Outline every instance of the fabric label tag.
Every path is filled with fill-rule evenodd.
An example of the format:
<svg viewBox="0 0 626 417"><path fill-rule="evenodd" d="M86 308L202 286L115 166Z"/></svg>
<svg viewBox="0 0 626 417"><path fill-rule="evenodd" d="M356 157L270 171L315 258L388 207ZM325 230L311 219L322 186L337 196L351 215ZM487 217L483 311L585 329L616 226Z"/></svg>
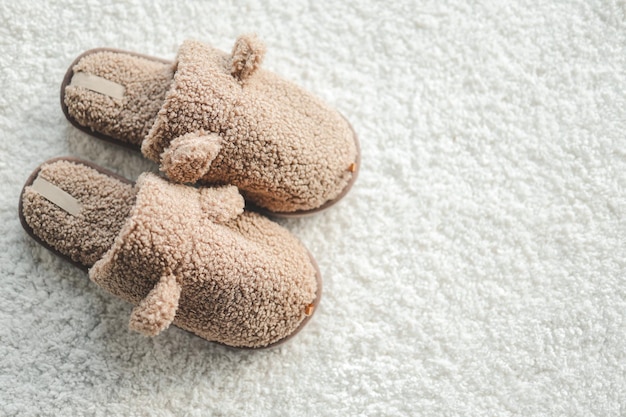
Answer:
<svg viewBox="0 0 626 417"><path fill-rule="evenodd" d="M81 211L81 204L73 197L65 191L44 179L39 177L37 177L31 186L31 188L48 200L75 217Z"/></svg>
<svg viewBox="0 0 626 417"><path fill-rule="evenodd" d="M73 75L70 85L82 87L98 93L106 95L117 99L121 99L124 97L125 87L122 85L98 76L82 72L78 72Z"/></svg>

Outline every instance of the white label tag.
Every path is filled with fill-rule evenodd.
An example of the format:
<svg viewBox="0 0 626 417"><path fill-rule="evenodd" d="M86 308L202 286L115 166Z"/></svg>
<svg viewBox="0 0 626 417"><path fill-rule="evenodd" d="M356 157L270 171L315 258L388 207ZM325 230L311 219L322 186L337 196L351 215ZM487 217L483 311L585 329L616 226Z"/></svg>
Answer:
<svg viewBox="0 0 626 417"><path fill-rule="evenodd" d="M122 85L98 76L82 72L78 72L73 75L70 85L82 87L98 93L106 95L117 99L121 99L124 97L125 87Z"/></svg>
<svg viewBox="0 0 626 417"><path fill-rule="evenodd" d="M39 177L37 177L31 186L32 189L51 202L75 217L81 211L81 204L73 197L65 191L44 179Z"/></svg>

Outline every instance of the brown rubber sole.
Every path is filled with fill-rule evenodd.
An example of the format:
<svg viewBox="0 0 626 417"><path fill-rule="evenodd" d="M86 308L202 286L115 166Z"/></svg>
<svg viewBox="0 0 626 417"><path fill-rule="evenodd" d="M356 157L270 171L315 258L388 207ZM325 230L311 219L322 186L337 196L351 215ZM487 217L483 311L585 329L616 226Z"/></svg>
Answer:
<svg viewBox="0 0 626 417"><path fill-rule="evenodd" d="M72 63L66 72L60 90L60 100L63 113L69 122L78 129L94 137L126 148L141 152L140 147L93 130L80 124L69 114L68 109L64 102L65 90L71 81L74 74L73 69L76 64L84 57L94 53L106 51L120 53L155 61L166 64L174 64L174 62L156 57L113 48L96 48L87 51L78 56ZM273 217L288 218L296 218L308 216L322 211L327 209L339 202L350 190L356 181L360 169L361 161L361 152L359 140L352 126L346 119L352 130L357 151L357 155L354 169L350 181L338 196L333 199L328 201L319 207L313 209L290 212L276 212L257 206L251 202L247 202L247 208L254 211Z"/></svg>
<svg viewBox="0 0 626 417"><path fill-rule="evenodd" d="M26 187L31 186L37 178L42 167L57 161L67 161L86 166L91 168L102 174L116 179L127 184L134 184L134 182L115 173L90 162L76 158L70 157L58 157L49 160L38 166L29 177L21 190L18 208L18 215L23 228L30 237L42 246L60 258L87 272L91 266L80 263L75 261L68 256L62 253L37 236L26 220L23 213L23 198ZM271 348L281 345L289 340L302 330L311 319L318 308L321 300L322 292L322 279L319 267L312 255L307 249L308 254L316 273L317 290L315 299L312 304L312 310L292 333L282 339L263 347L235 347L212 341L211 342L230 348L235 349L255 350ZM193 332L182 329L198 337Z"/></svg>

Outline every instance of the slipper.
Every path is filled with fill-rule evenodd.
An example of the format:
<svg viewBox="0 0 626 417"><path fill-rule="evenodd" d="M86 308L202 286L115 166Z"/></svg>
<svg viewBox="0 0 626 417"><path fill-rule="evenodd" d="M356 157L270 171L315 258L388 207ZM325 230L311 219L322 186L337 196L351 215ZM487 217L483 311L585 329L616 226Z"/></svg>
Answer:
<svg viewBox="0 0 626 417"><path fill-rule="evenodd" d="M321 279L317 265L305 247L285 229L257 213L243 210L243 199L234 186L198 188L172 183L152 173L141 174L136 184L92 164L72 158L60 158L46 162L35 170L22 190L19 211L23 227L34 239L58 255L89 271L90 279L108 292L135 305L130 318L130 328L146 335L157 335L172 323L205 339L234 347L255 348L273 346L293 336L308 322L320 301Z"/></svg>
<svg viewBox="0 0 626 417"><path fill-rule="evenodd" d="M360 163L360 152L357 138L351 126L343 116L306 91L270 72L259 68L266 49L255 36L242 36L236 42L231 55L196 41L185 41L180 48L175 62L113 49L94 49L81 54L68 69L61 88L62 107L68 120L81 130L107 140L141 150L145 156L159 164L162 171L174 182L236 185L246 200L275 216L296 216L313 213L331 206L346 194L356 179Z"/></svg>

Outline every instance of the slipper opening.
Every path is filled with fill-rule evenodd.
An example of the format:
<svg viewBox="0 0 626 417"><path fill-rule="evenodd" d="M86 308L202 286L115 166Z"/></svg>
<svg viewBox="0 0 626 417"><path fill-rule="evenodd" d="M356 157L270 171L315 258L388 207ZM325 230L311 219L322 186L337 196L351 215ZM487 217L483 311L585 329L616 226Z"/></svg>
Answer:
<svg viewBox="0 0 626 417"><path fill-rule="evenodd" d="M67 118L78 128L88 133L116 143L138 149L152 126L161 107L174 76L174 65L170 62L118 50L101 48L88 51L78 57L70 67L64 79L61 90L62 107Z"/></svg>
<svg viewBox="0 0 626 417"><path fill-rule="evenodd" d="M41 165L33 174L22 191L20 210L20 216L27 231L38 241L58 255L71 261L84 269L93 265L110 248L129 214L135 198L135 192L132 185L87 165L67 159L59 159Z"/></svg>

